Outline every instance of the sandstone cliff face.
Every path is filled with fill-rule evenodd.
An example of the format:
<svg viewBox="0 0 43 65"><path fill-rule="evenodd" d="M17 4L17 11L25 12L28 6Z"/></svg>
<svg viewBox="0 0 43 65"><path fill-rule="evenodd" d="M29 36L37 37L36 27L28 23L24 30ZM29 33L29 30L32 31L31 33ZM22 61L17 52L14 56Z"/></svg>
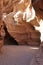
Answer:
<svg viewBox="0 0 43 65"><path fill-rule="evenodd" d="M15 40L19 43L17 44L25 45L23 44L34 45L39 45L40 43L40 35L39 31L36 31L34 27L34 23L32 22L31 23L27 22L25 21L27 20L23 20L21 14L20 15L18 18L18 19L17 23L16 21L14 21L12 14L11 14L7 15L7 16L4 21L6 25L8 31L13 38L15 38ZM26 6L24 3L20 3L19 5L15 4L18 5L14 7L14 13L20 10L20 11L24 12L24 11L28 5L28 1ZM33 20L34 21L36 21L36 23L38 22L37 21L37 19ZM32 7L33 6L30 6L30 10ZM36 25L40 26L38 25L40 24L37 24ZM18 6L20 7L17 7ZM16 23L15 24L15 22L16 22Z"/></svg>
<svg viewBox="0 0 43 65"><path fill-rule="evenodd" d="M23 45L23 44L28 44L28 45L39 45L40 44L40 32L36 30L35 30L34 26L39 26L39 24L36 17L35 16L34 19L31 20L31 21L26 22L26 15L25 16L23 20L23 14L24 14L25 10L29 4L29 8L30 10L29 11L31 14L27 16L30 16L31 17L32 16L32 7L33 7L31 3L31 0L23 0L24 2L21 2L20 0L2 0L3 1L3 6L2 9L3 9L3 13L7 13L7 15L6 18L4 20L4 22L10 35L11 35L12 37L15 38L15 39L18 42L18 44L22 44ZM16 17L18 18L18 21L15 21L14 15L20 10L20 12L19 12L21 14ZM40 15L40 17L42 17L41 14L37 13L37 11L36 11L36 15ZM34 6L37 9L38 7ZM37 3L33 4L34 5ZM38 4L38 6L40 5ZM41 8L41 6L40 7ZM21 12L23 12L21 13ZM39 10L39 9L38 9ZM27 14L27 13L26 14Z"/></svg>
<svg viewBox="0 0 43 65"><path fill-rule="evenodd" d="M36 15L37 15L39 19L43 19L43 0L35 0L37 1L33 2L33 7L34 7L36 11Z"/></svg>
<svg viewBox="0 0 43 65"><path fill-rule="evenodd" d="M3 0L3 12L6 13L4 12L8 13L13 12L11 11L15 10L15 5L19 3L17 2L20 2L20 0ZM31 0L33 1L33 5L36 11L37 15L37 16L43 18L43 14L42 16L43 12L43 0L35 0L37 1ZM26 2L28 1L30 0L26 0ZM27 5L27 4L26 3L26 5ZM22 5L21 4L21 6L22 6ZM19 5L19 7L20 7L20 6ZM39 9L39 7L40 7L40 8ZM40 15L41 16L39 16L39 15Z"/></svg>
<svg viewBox="0 0 43 65"><path fill-rule="evenodd" d="M15 23L15 22L12 16L11 15L10 13L5 19L4 21L6 25L7 29L9 33L18 43L18 44L23 45L28 44L29 45L38 46L40 43L40 32L36 30L35 29L33 25L29 22L27 22L21 19L20 18L18 23Z"/></svg>
<svg viewBox="0 0 43 65"><path fill-rule="evenodd" d="M3 12L5 13L9 13L13 11L14 4L19 2L21 0L3 0Z"/></svg>
<svg viewBox="0 0 43 65"><path fill-rule="evenodd" d="M0 1L0 53L4 42L5 33L4 28L4 24L2 18L2 13L3 13L2 9L3 5L3 1L1 0Z"/></svg>

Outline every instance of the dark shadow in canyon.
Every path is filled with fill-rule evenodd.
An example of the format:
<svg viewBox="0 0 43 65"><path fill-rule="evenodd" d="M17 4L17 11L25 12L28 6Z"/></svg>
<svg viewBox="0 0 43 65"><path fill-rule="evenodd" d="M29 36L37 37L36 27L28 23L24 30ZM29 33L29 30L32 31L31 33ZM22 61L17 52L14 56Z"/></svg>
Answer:
<svg viewBox="0 0 43 65"><path fill-rule="evenodd" d="M18 42L12 37L11 36L8 32L6 26L4 28L6 34L4 44L7 45L18 45Z"/></svg>

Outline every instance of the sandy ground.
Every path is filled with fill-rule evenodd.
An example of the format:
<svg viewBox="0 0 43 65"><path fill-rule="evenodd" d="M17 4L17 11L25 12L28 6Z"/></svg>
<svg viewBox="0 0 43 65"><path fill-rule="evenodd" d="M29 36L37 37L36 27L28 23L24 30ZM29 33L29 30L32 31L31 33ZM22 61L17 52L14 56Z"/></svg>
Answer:
<svg viewBox="0 0 43 65"><path fill-rule="evenodd" d="M18 46L10 45L6 45L8 46L3 46L3 54L0 54L0 65L30 65L32 59L35 53L37 52L38 48L35 48L27 46Z"/></svg>

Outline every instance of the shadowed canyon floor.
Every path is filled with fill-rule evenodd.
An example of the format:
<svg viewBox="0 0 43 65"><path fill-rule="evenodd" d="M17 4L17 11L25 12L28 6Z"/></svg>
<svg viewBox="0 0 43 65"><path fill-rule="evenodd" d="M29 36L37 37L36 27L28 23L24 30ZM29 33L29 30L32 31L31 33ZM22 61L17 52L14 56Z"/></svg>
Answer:
<svg viewBox="0 0 43 65"><path fill-rule="evenodd" d="M36 55L36 51L37 52L39 48L35 47L24 46L20 46L8 45L4 45L3 48L3 54L0 54L0 65L30 65L32 59L35 53Z"/></svg>

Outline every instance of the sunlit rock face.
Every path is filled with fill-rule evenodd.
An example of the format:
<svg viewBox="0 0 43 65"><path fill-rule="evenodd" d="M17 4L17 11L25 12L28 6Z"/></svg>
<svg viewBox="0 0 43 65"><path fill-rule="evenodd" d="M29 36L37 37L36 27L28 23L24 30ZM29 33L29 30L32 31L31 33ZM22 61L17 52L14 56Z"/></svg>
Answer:
<svg viewBox="0 0 43 65"><path fill-rule="evenodd" d="M35 10L37 18L38 18L38 21L40 26L39 27L35 27L36 29L40 31L41 35L41 36L40 38L42 43L43 39L43 2L42 4L43 0L35 0L37 1L33 1L33 6Z"/></svg>
<svg viewBox="0 0 43 65"><path fill-rule="evenodd" d="M41 35L40 40L41 38L41 42L43 42L43 20L41 19L39 23L41 25L39 27L35 27L36 29L40 31Z"/></svg>
<svg viewBox="0 0 43 65"><path fill-rule="evenodd" d="M30 65L35 65L33 64L38 65L43 65L43 19L40 19L40 20L39 24L40 22L40 27L36 27L37 30L38 28L39 32L40 30L41 36L40 38L42 43L41 42L40 48L36 54L34 55Z"/></svg>
<svg viewBox="0 0 43 65"><path fill-rule="evenodd" d="M23 20L26 20L26 22L30 22L30 20L33 20L35 16L35 11L34 11L34 8L31 6L31 0L29 0L29 4L28 1L26 2L23 0L18 3L18 8L16 7L14 8L14 12L16 12L16 14L14 15L15 21L17 20L18 21L19 15L22 15L23 16ZM17 8L17 12L15 8ZM22 8L22 6L24 7ZM25 2L25 3L24 2ZM26 3L26 4L25 3Z"/></svg>
<svg viewBox="0 0 43 65"><path fill-rule="evenodd" d="M4 16L3 14L4 18L3 19L6 25L8 31L10 35L14 38L15 38L15 39L18 43L19 44L23 45L24 44L32 45L37 46L40 44L40 32L34 29L36 28L33 26L39 26L38 21L35 14L35 11L31 4L31 0L27 0L25 1L26 0L21 0L18 4L17 3L15 7L14 5L14 9L13 12L9 13L9 14ZM27 2L29 1L29 3ZM34 22L35 22L35 23L34 24ZM36 23L38 24L35 24Z"/></svg>

